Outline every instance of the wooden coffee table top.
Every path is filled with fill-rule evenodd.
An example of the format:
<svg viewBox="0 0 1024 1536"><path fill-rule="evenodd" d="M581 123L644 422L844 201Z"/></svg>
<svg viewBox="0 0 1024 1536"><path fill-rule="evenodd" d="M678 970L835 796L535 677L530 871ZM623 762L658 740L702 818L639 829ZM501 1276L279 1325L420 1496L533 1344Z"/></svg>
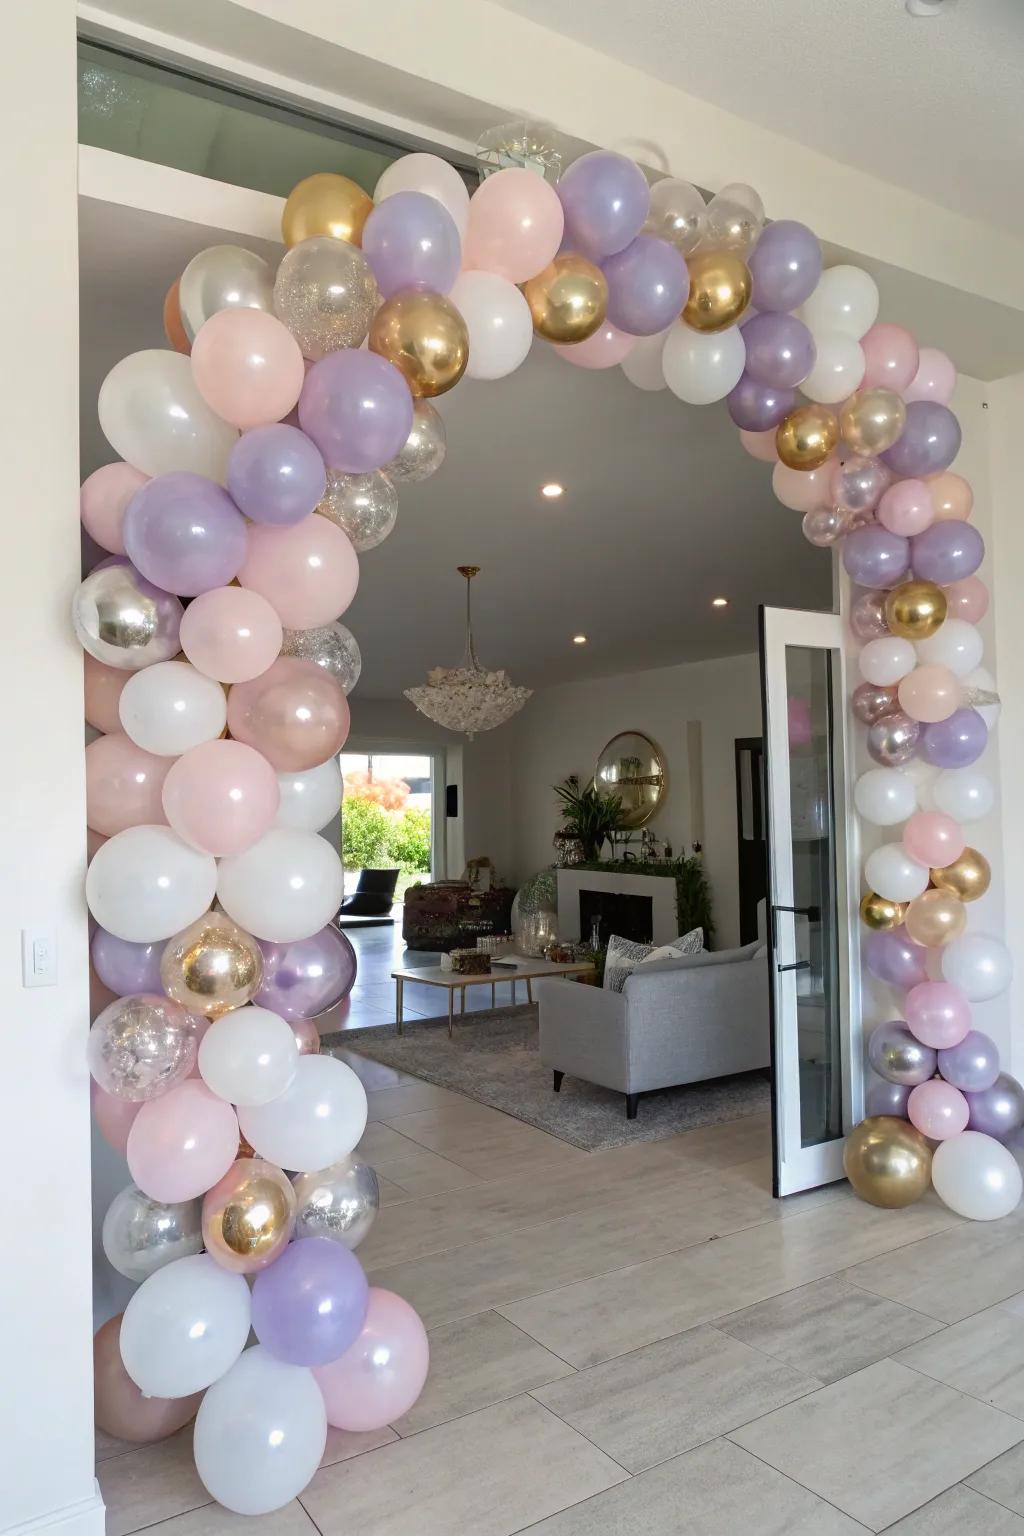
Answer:
<svg viewBox="0 0 1024 1536"><path fill-rule="evenodd" d="M443 987L451 989L470 985L529 980L550 976L582 975L593 972L595 968L591 962L558 963L524 956L499 957L516 959L515 967L492 963L492 968L487 972L467 974L443 970L438 966L403 968L394 970L391 974L392 979Z"/></svg>

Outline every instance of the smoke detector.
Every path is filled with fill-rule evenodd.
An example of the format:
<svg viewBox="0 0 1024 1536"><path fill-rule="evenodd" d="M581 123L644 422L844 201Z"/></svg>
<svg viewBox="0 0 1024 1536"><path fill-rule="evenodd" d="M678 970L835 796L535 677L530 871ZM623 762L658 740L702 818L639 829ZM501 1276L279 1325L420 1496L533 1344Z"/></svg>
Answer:
<svg viewBox="0 0 1024 1536"><path fill-rule="evenodd" d="M920 18L937 16L944 11L948 11L955 4L955 0L905 0L906 11L912 16Z"/></svg>

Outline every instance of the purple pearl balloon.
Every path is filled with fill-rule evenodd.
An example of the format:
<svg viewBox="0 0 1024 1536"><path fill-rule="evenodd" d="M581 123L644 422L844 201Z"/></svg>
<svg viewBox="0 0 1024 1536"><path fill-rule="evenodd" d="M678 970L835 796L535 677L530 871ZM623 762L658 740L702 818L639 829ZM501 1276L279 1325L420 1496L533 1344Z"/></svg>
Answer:
<svg viewBox="0 0 1024 1536"><path fill-rule="evenodd" d="M366 473L379 468L395 457L404 446L413 425L413 400L404 376L392 363L374 353L350 348L333 352L314 364L307 376L298 404L300 426L316 445L328 467L348 473Z"/></svg>
<svg viewBox="0 0 1024 1536"><path fill-rule="evenodd" d="M688 295L689 276L684 258L679 251L665 241L655 236L640 234L623 250L607 259L602 266L608 285L607 320L630 335L645 336L657 334L678 319Z"/></svg>
<svg viewBox="0 0 1024 1536"><path fill-rule="evenodd" d="M927 1081L934 1075L936 1068L936 1051L917 1040L903 1020L895 1020L875 1026L868 1040L868 1056L871 1067L884 1080L910 1088Z"/></svg>
<svg viewBox="0 0 1024 1536"><path fill-rule="evenodd" d="M976 1092L968 1092L966 1096L970 1112L968 1128L999 1139L1004 1139L1024 1125L1024 1090L1016 1079L1007 1073L1001 1073L989 1088Z"/></svg>
<svg viewBox="0 0 1024 1536"><path fill-rule="evenodd" d="M753 279L752 302L759 311L791 311L804 302L817 286L822 270L822 256L820 244L811 230L801 223L790 220L780 220L766 226L747 262Z"/></svg>
<svg viewBox="0 0 1024 1536"><path fill-rule="evenodd" d="M155 477L137 491L127 506L123 526L124 544L130 560L147 579L168 592L190 597L231 583L246 559L248 542L245 521L227 492L212 480L192 472L174 471Z"/></svg>
<svg viewBox="0 0 1024 1536"><path fill-rule="evenodd" d="M898 767L914 758L920 741L922 728L919 722L912 720L903 710L897 709L881 716L868 727L867 750L874 761L885 767Z"/></svg>
<svg viewBox="0 0 1024 1536"><path fill-rule="evenodd" d="M777 427L796 405L796 391L789 388L776 388L755 382L746 371L727 397L727 406L731 419L741 429L751 431L764 431Z"/></svg>
<svg viewBox="0 0 1024 1536"><path fill-rule="evenodd" d="M609 150L595 150L581 156L563 173L556 188L565 216L564 248L576 250L592 259L599 259L623 251L640 232L647 218L650 206L650 189L642 172L632 159Z"/></svg>
<svg viewBox="0 0 1024 1536"><path fill-rule="evenodd" d="M927 950L910 940L904 924L892 929L874 932L867 936L864 947L865 964L873 976L886 983L907 990L928 979L927 966Z"/></svg>
<svg viewBox="0 0 1024 1536"><path fill-rule="evenodd" d="M907 1105L911 1089L910 1087L886 1081L878 1076L873 1076L867 1087L865 1095L865 1115L869 1117L884 1115L907 1119Z"/></svg>
<svg viewBox="0 0 1024 1536"><path fill-rule="evenodd" d="M770 312L757 314L743 330L746 349L745 370L756 383L780 389L793 388L803 382L811 372L816 358L816 347L812 334L806 325L792 314Z"/></svg>
<svg viewBox="0 0 1024 1536"><path fill-rule="evenodd" d="M461 242L457 226L447 208L433 197L418 191L400 191L389 196L376 206L366 221L361 238L362 253L370 264L382 295L387 299L402 290L413 289L447 294L459 273L461 262Z"/></svg>
<svg viewBox="0 0 1024 1536"><path fill-rule="evenodd" d="M264 980L253 1001L291 1021L314 1019L333 1008L348 995L355 981L357 966L355 951L346 935L334 925L329 925L308 938L288 943L259 942L264 961Z"/></svg>
<svg viewBox="0 0 1024 1536"><path fill-rule="evenodd" d="M969 766L978 760L984 751L988 740L988 731L985 721L977 711L969 707L960 707L944 721L923 725L918 746L920 757L931 765L942 768L960 768Z"/></svg>
<svg viewBox="0 0 1024 1536"><path fill-rule="evenodd" d="M971 1029L961 1042L954 1047L938 1050L938 1070L947 1082L964 1092L978 1092L993 1087L999 1075L1000 1062L998 1049L989 1036L982 1031Z"/></svg>
<svg viewBox="0 0 1024 1536"><path fill-rule="evenodd" d="M958 420L946 405L930 400L908 402L904 430L898 441L881 456L898 478L916 478L940 472L952 463L960 449L962 433Z"/></svg>
<svg viewBox="0 0 1024 1536"><path fill-rule="evenodd" d="M294 1365L310 1367L324 1365L339 1358L357 1339L365 1321L368 1303L368 1282L359 1261L345 1246L322 1237L307 1237L294 1240L274 1263L258 1274L252 1289L252 1326L261 1344L278 1359Z"/></svg>
<svg viewBox="0 0 1024 1536"><path fill-rule="evenodd" d="M957 519L939 521L911 539L911 561L916 578L942 585L948 585L974 574L984 559L985 548L982 536L971 523Z"/></svg>
<svg viewBox="0 0 1024 1536"><path fill-rule="evenodd" d="M326 468L318 449L306 435L293 426L279 423L255 428L243 434L233 448L228 461L227 486L232 498L241 511L254 522L279 526L297 523L314 510L326 491Z"/></svg>
<svg viewBox="0 0 1024 1536"><path fill-rule="evenodd" d="M125 941L98 926L91 942L91 962L98 978L117 997L143 993L163 995L163 988L160 973L160 962L166 941L146 944Z"/></svg>
<svg viewBox="0 0 1024 1536"><path fill-rule="evenodd" d="M906 538L892 533L880 525L870 525L853 530L843 539L842 548L843 564L852 580L863 586L887 588L895 585L904 578L910 563L910 541Z"/></svg>

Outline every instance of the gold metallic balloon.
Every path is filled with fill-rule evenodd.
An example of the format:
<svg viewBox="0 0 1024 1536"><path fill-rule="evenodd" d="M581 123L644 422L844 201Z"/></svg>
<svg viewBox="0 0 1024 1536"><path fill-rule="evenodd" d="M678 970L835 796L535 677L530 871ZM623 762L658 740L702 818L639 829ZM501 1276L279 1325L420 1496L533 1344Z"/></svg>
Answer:
<svg viewBox="0 0 1024 1536"><path fill-rule="evenodd" d="M167 995L193 1012L214 1019L249 1002L263 983L263 957L257 941L223 912L210 911L170 940L164 950L160 967L161 980Z"/></svg>
<svg viewBox="0 0 1024 1536"><path fill-rule="evenodd" d="M890 631L900 637L917 641L927 638L935 633L946 619L948 606L946 593L937 584L923 580L909 580L894 588L885 598L885 615Z"/></svg>
<svg viewBox="0 0 1024 1536"><path fill-rule="evenodd" d="M860 917L865 926L875 931L889 930L900 925L905 919L907 903L895 902L869 891L862 899L860 905Z"/></svg>
<svg viewBox="0 0 1024 1536"><path fill-rule="evenodd" d="M718 332L736 323L750 304L752 284L750 272L742 258L732 251L720 250L697 251L686 259L691 281L689 294L682 312L682 320L693 329L703 332Z"/></svg>
<svg viewBox="0 0 1024 1536"><path fill-rule="evenodd" d="M290 247L315 236L325 235L359 245L364 224L373 208L373 201L364 190L347 177L332 173L318 173L299 182L289 194L282 216L282 234L285 244Z"/></svg>
<svg viewBox="0 0 1024 1536"><path fill-rule="evenodd" d="M603 272L593 263L575 252L558 256L542 271L522 285L522 291L530 308L535 332L549 341L562 344L578 343L593 335L601 326L606 316L609 286Z"/></svg>
<svg viewBox="0 0 1024 1536"><path fill-rule="evenodd" d="M906 420L906 407L899 395L883 387L873 387L855 392L841 406L839 414L840 431L844 442L858 453L867 456L877 455L891 447L903 433Z"/></svg>
<svg viewBox="0 0 1024 1536"><path fill-rule="evenodd" d="M940 889L929 889L909 903L906 918L907 935L916 943L929 948L941 947L960 937L966 926L966 910L961 900L956 896Z"/></svg>
<svg viewBox="0 0 1024 1536"><path fill-rule="evenodd" d="M450 390L461 378L468 362L469 340L466 322L450 300L438 294L409 290L396 295L381 306L371 324L368 347L395 365L404 375L414 397L433 397Z"/></svg>
<svg viewBox="0 0 1024 1536"><path fill-rule="evenodd" d="M967 847L958 859L946 867L931 870L930 875L933 886L958 898L962 902L974 901L987 893L991 880L991 868L984 856L974 848Z"/></svg>
<svg viewBox="0 0 1024 1536"><path fill-rule="evenodd" d="M822 404L811 403L795 408L778 426L776 434L776 447L779 459L788 467L797 470L808 471L816 469L825 463L835 448L839 437L838 422L834 411Z"/></svg>
<svg viewBox="0 0 1024 1536"><path fill-rule="evenodd" d="M257 1158L241 1158L234 1162L229 1170L203 1197L202 1230L206 1251L222 1266L238 1273L251 1273L265 1268L283 1251L291 1236L296 1215L296 1196L290 1180L278 1166Z"/></svg>
<svg viewBox="0 0 1024 1536"><path fill-rule="evenodd" d="M922 1197L930 1185L932 1154L925 1137L906 1121L890 1116L876 1116L865 1119L852 1129L846 1140L843 1159L846 1176L857 1194L868 1203L885 1208L899 1208L909 1205Z"/></svg>

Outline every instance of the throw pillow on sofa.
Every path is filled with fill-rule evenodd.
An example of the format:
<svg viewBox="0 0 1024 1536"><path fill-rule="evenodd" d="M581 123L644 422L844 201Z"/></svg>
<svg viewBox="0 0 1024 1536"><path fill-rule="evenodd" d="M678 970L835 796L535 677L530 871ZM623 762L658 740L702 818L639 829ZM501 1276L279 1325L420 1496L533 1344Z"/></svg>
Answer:
<svg viewBox="0 0 1024 1536"><path fill-rule="evenodd" d="M669 945L656 946L648 943L638 943L613 935L609 939L606 958L603 984L605 989L621 992L628 976L646 961L677 958L701 952L703 945L703 930L698 928L678 938Z"/></svg>

